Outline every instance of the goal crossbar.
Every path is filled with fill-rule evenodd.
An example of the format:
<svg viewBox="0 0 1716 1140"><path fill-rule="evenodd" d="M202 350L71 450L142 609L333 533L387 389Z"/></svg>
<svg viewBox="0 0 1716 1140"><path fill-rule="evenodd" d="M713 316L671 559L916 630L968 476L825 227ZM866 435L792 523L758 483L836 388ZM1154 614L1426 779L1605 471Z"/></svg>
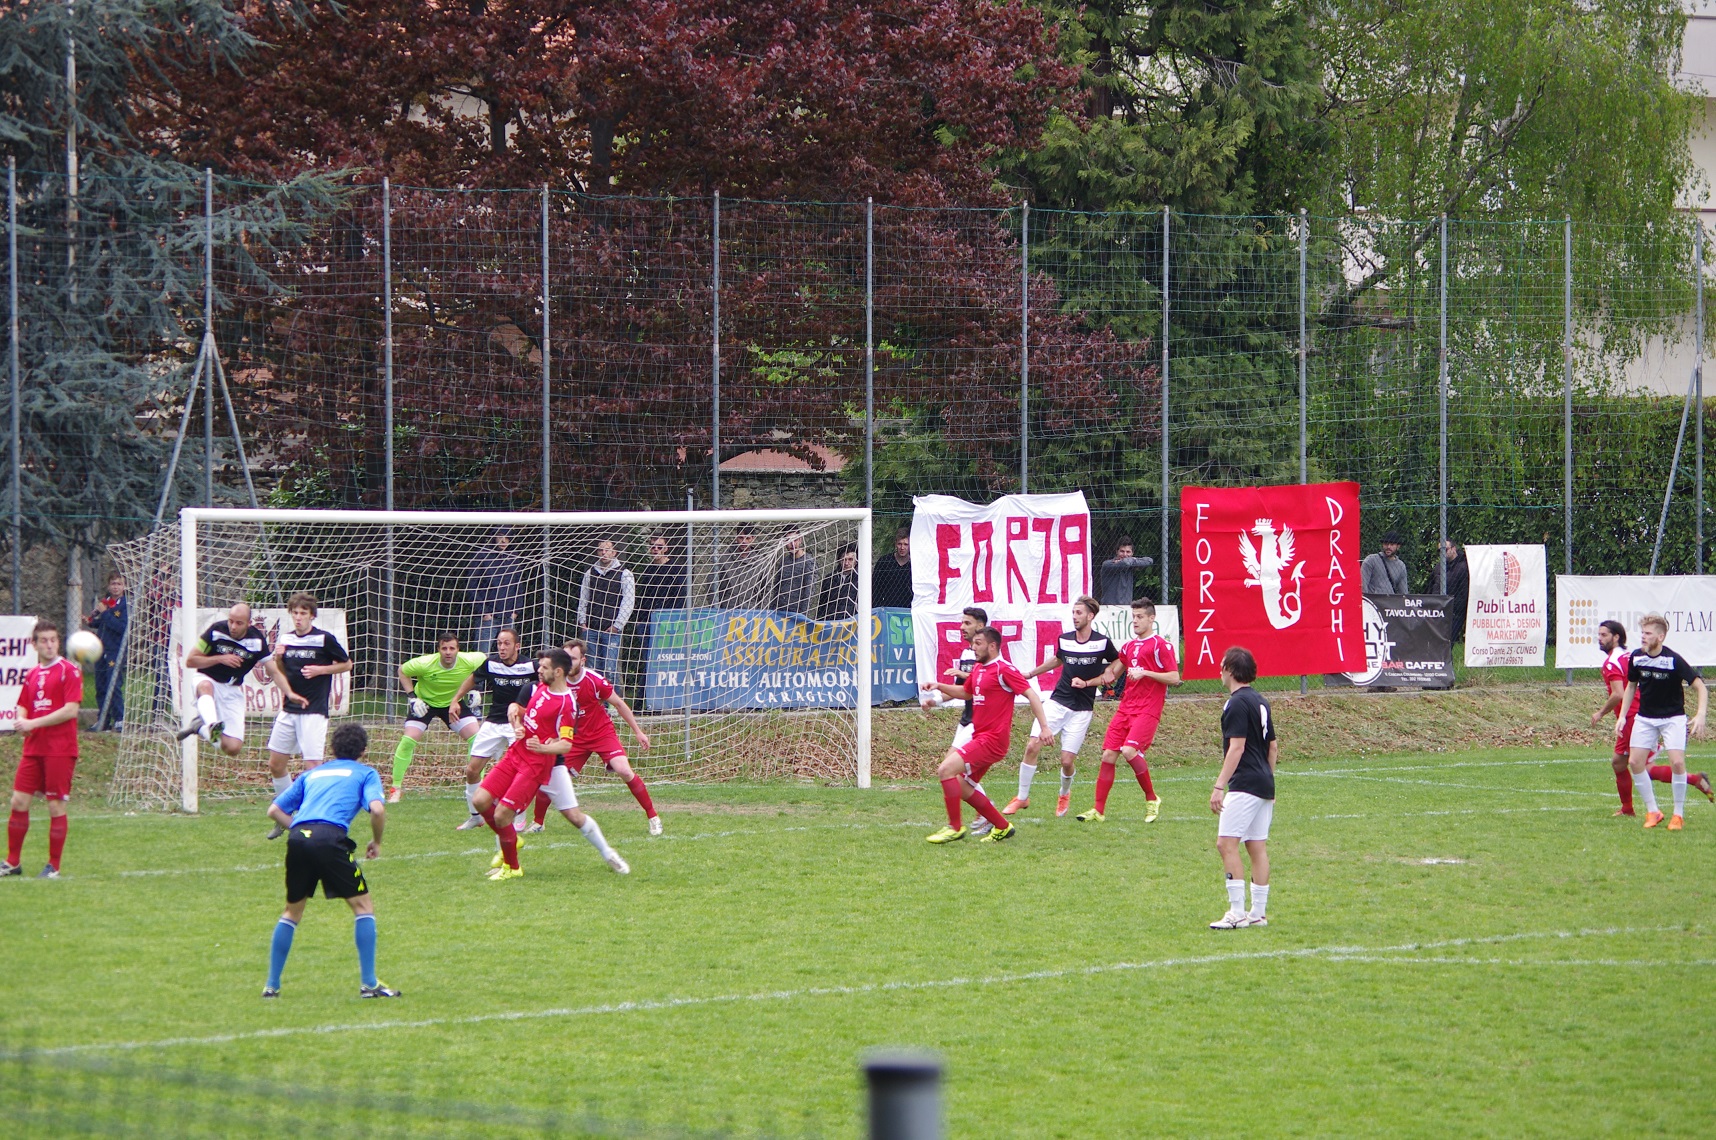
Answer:
<svg viewBox="0 0 1716 1140"><path fill-rule="evenodd" d="M630 512L490 512L187 507L180 510L180 598L188 600L179 610L181 645L194 645L201 632L198 626L198 539L199 523L287 523L380 526L508 526L527 527L634 525L646 519L650 525L845 522L858 524L857 549L867 555L873 549L873 518L869 508L834 508L791 510L754 509ZM857 660L853 678L855 685L855 774L858 788L871 787L871 714L872 682L868 638L872 612L871 579L861 557L856 579L857 597L856 608ZM187 812L198 812L198 739L193 735L181 743L181 808Z"/></svg>

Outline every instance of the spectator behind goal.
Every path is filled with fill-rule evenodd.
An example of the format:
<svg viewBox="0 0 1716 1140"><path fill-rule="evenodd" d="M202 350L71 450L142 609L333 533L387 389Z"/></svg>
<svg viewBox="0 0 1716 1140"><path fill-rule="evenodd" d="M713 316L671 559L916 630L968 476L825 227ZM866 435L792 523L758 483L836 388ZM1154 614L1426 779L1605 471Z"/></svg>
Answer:
<svg viewBox="0 0 1716 1140"><path fill-rule="evenodd" d="M910 608L913 597L913 585L910 552L910 528L902 526L896 532L893 549L877 560L872 573L872 608Z"/></svg>

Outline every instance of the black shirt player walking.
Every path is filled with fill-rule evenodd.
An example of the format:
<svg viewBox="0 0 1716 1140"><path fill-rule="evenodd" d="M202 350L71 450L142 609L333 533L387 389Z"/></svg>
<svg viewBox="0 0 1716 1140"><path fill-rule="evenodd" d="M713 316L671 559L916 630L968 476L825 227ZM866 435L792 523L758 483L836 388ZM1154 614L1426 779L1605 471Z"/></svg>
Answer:
<svg viewBox="0 0 1716 1140"><path fill-rule="evenodd" d="M1231 646L1223 656L1221 678L1230 695L1222 710L1223 764L1210 797L1211 810L1219 817L1217 846L1223 861L1230 909L1210 927L1221 930L1267 925L1266 910L1269 885L1267 842L1273 812L1278 752L1270 705L1251 685L1257 674L1256 660L1247 649ZM1238 850L1243 841L1251 863L1252 886L1250 911L1245 907L1245 869Z"/></svg>

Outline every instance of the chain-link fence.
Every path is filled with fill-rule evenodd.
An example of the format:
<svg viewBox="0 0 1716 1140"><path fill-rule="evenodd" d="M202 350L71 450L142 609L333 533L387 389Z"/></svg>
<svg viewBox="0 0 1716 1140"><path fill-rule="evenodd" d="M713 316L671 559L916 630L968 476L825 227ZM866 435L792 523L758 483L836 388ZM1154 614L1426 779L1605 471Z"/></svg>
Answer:
<svg viewBox="0 0 1716 1140"><path fill-rule="evenodd" d="M158 508L259 496L265 505L624 510L743 505L873 505L882 546L917 494L1084 490L1104 548L1125 533L1158 561L1162 593L1175 600L1175 505L1182 485L1351 479L1361 483L1367 548L1388 528L1407 533L1415 587L1433 585L1434 540L1548 542L1552 567L1635 571L1663 525L1659 570L1702 570L1703 415L1688 415L1702 302L1697 227L1642 232L1562 220L1505 222L1127 214L588 196L547 189L475 192L355 185L333 198L211 179L207 196L100 180L67 221L67 198L52 174L33 174L12 197L15 428L4 496L17 546L40 542L78 501L100 543L150 528L153 513L109 492L112 479L149 480ZM79 400L119 393L137 429L96 438ZM790 476L796 500L770 502L756 471ZM99 353L78 357L89 329L103 329ZM1666 379L1640 387L1640 369L1654 360ZM92 395L91 370L123 379ZM182 436L173 481L160 473Z"/></svg>

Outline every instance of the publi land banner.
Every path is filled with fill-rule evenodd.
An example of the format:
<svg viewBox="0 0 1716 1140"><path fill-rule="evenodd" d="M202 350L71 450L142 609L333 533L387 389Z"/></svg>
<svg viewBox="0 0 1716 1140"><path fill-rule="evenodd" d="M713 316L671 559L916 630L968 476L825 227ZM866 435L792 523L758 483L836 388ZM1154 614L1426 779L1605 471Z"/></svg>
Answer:
<svg viewBox="0 0 1716 1140"><path fill-rule="evenodd" d="M1648 613L1662 614L1669 626L1665 642L1688 660L1699 665L1716 665L1716 576L1577 576L1557 575L1556 668L1599 668L1604 657L1596 642L1597 627L1603 620L1618 620L1627 631L1628 646L1638 646L1640 620Z"/></svg>
<svg viewBox="0 0 1716 1140"><path fill-rule="evenodd" d="M1256 657L1260 676L1342 672L1361 666L1365 659L1359 575L1359 486L1349 482L1248 488L1183 488L1181 494L1183 675L1188 678L1217 678L1224 650L1235 645L1246 647Z"/></svg>
<svg viewBox="0 0 1716 1140"><path fill-rule="evenodd" d="M33 630L39 618L32 615L0 615L0 731L9 732L14 730L17 705L25 674L38 663L32 639Z"/></svg>
<svg viewBox="0 0 1716 1140"><path fill-rule="evenodd" d="M651 713L690 708L694 711L776 708L850 708L856 705L857 693L852 621L814 621L787 611L703 608L691 610L664 610L653 613L648 635L649 650L643 696ZM901 607L872 610L870 636L872 703L915 700L917 694L911 612Z"/></svg>
<svg viewBox="0 0 1716 1140"><path fill-rule="evenodd" d="M1467 545L1470 583L1464 660L1467 667L1501 667L1540 666L1547 663L1545 649L1548 624L1546 550L1543 545Z"/></svg>
<svg viewBox="0 0 1716 1140"><path fill-rule="evenodd" d="M1439 595L1363 595L1366 666L1363 670L1324 675L1326 686L1444 689L1451 688L1455 679L1451 641L1452 621L1448 609L1450 598Z"/></svg>
<svg viewBox="0 0 1716 1140"><path fill-rule="evenodd" d="M283 697L263 666L244 677L246 716L274 716L281 711ZM181 642L180 607L173 607L168 649L170 689L174 707L182 709L182 684L186 651ZM253 611L253 623L261 629L270 646L274 645L281 630L292 630L292 620L284 608L256 607ZM353 673L335 674L331 679L330 715L336 717L349 715ZM333 634L350 651L345 610L324 607L319 609L314 621L317 627ZM198 637L214 622L227 618L227 609L199 608L197 618Z"/></svg>
<svg viewBox="0 0 1716 1140"><path fill-rule="evenodd" d="M1003 639L1003 656L1025 672L1053 654L1061 631L1071 626L1071 604L1092 589L1089 510L1082 492L1059 494L1006 496L984 506L949 496L916 496L911 536L917 676L942 678L961 652L960 621L964 607L982 607ZM1038 679L1041 690L1048 693L1059 676L1056 670Z"/></svg>

